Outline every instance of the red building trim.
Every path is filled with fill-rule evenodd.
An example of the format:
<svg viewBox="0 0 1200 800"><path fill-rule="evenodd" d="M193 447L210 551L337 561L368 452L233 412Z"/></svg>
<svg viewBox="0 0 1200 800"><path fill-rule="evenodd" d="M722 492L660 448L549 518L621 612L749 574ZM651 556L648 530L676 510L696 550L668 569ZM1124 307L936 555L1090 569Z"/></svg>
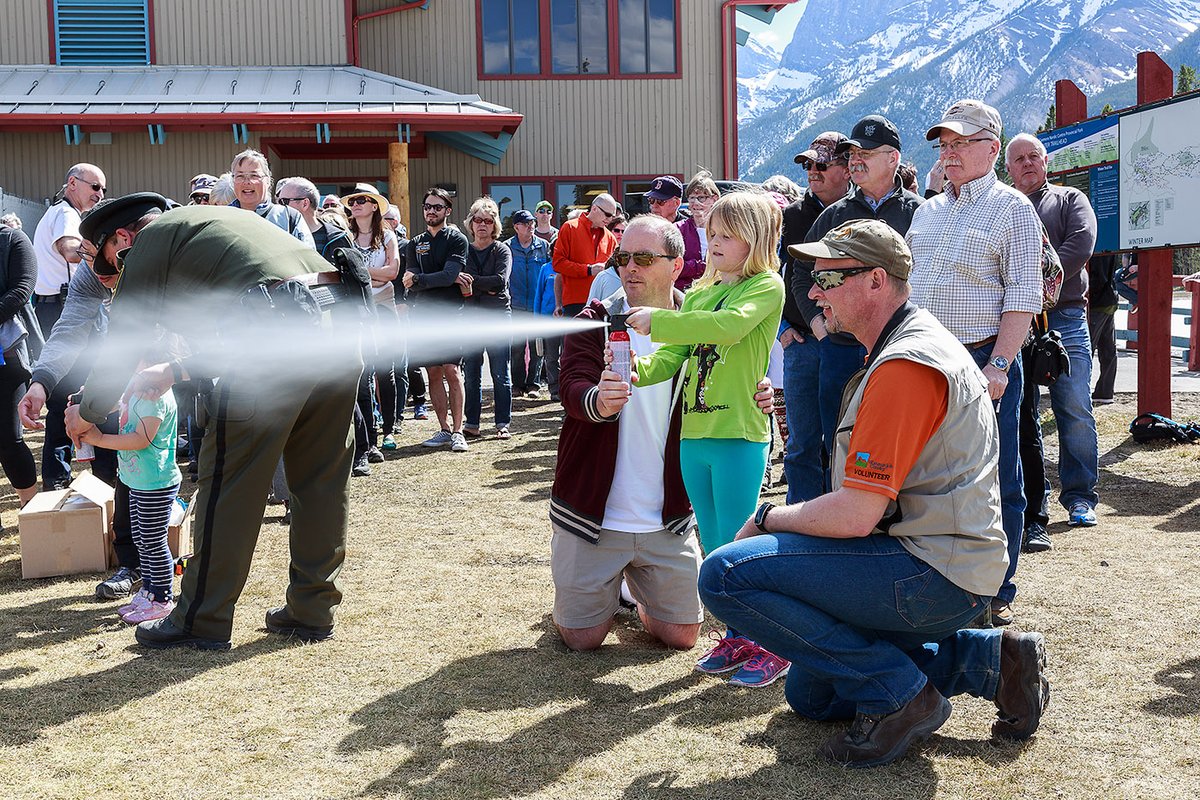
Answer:
<svg viewBox="0 0 1200 800"><path fill-rule="evenodd" d="M345 111L341 112L294 112L208 113L50 114L17 113L0 116L0 130L60 130L63 124L76 124L90 130L109 131L143 127L147 124L159 124L172 131L202 130L216 128L227 130L232 123L247 124L250 129L305 130L316 124L345 125L346 130L394 130L397 124L410 124L415 132L468 131L490 133L494 136L502 132L513 133L524 119L520 114L471 115L412 113L381 113Z"/></svg>
<svg viewBox="0 0 1200 800"><path fill-rule="evenodd" d="M48 62L51 64L57 64L56 36L54 13L54 0L46 0L47 18L47 24L49 43L49 55Z"/></svg>
<svg viewBox="0 0 1200 800"><path fill-rule="evenodd" d="M154 5L154 0L147 0L147 12L148 56L149 64L153 65L157 63L156 50L156 31Z"/></svg>

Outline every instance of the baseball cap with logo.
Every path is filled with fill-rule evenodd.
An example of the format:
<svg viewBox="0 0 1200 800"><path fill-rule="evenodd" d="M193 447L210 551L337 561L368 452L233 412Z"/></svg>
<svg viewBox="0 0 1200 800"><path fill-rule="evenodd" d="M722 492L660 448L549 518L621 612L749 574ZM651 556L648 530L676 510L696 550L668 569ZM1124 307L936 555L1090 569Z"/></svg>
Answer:
<svg viewBox="0 0 1200 800"><path fill-rule="evenodd" d="M889 146L897 150L901 150L901 143L898 131L893 123L881 115L869 115L859 120L855 125L849 138L838 145L837 150L839 155L847 153L850 147L856 147L867 150L872 150L882 146Z"/></svg>
<svg viewBox="0 0 1200 800"><path fill-rule="evenodd" d="M683 186L679 179L669 175L655 178L652 183L650 190L645 193L645 197L649 200L665 200L675 198L682 198L683 192Z"/></svg>
<svg viewBox="0 0 1200 800"><path fill-rule="evenodd" d="M835 131L826 131L816 137L809 148L795 156L794 161L807 169L810 163L827 164L846 160L845 153L837 153L838 146L847 140L844 135Z"/></svg>
<svg viewBox="0 0 1200 800"><path fill-rule="evenodd" d="M944 113L940 122L929 129L926 134L926 139L931 141L940 137L940 130L944 129L963 136L971 136L985 130L1000 139L1002 128L1002 122L999 112L991 106L977 100L965 99L954 102Z"/></svg>
<svg viewBox="0 0 1200 800"><path fill-rule="evenodd" d="M912 269L912 259L910 251L902 236L886 223L879 219L852 220L830 231L818 242L789 246L788 251L794 257L801 260L830 259L854 259L868 266L880 267L893 276L907 280Z"/></svg>

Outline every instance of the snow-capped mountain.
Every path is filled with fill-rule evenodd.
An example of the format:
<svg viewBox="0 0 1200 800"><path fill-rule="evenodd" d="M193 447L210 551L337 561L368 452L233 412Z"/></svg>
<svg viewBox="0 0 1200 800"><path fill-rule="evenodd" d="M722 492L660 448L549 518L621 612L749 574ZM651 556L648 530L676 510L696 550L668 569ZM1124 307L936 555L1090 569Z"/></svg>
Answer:
<svg viewBox="0 0 1200 800"><path fill-rule="evenodd" d="M1138 51L1154 50L1175 68L1180 62L1194 64L1200 47L1200 0L953 0L864 2L860 0L810 0L775 69L739 77L740 171L745 178L762 179L777 172L795 173L792 157L820 131L831 129L848 133L856 120L869 113L883 113L899 127L906 156L924 170L934 158L922 134L956 98L979 97L1001 110L1007 135L1038 129L1054 99L1054 81L1071 78L1091 98L1096 114L1106 100L1118 108L1133 102L1132 80Z"/></svg>

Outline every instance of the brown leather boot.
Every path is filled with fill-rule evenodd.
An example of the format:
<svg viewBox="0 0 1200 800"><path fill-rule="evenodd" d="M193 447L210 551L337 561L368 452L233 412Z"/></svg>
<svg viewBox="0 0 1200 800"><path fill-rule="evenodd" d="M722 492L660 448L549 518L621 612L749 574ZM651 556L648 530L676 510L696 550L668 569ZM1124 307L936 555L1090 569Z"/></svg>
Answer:
<svg viewBox="0 0 1200 800"><path fill-rule="evenodd" d="M1001 641L1000 677L995 699L998 710L998 718L992 725L993 736L1018 740L1028 739L1038 729L1043 712L1049 704L1050 688L1045 674L1046 660L1043 635L1039 633L1016 633L1005 629Z"/></svg>
<svg viewBox="0 0 1200 800"><path fill-rule="evenodd" d="M880 717L858 713L848 732L829 738L818 751L827 758L848 767L869 767L887 764L903 756L911 745L922 741L944 724L951 714L951 703L936 690L928 681L919 694L897 712Z"/></svg>

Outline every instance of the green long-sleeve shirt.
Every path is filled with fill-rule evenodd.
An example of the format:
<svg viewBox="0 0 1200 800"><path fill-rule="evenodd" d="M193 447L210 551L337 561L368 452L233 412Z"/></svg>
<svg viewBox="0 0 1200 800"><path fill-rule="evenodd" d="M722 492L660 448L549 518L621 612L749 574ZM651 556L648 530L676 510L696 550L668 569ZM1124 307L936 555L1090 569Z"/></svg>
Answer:
<svg viewBox="0 0 1200 800"><path fill-rule="evenodd" d="M652 356L640 357L634 362L640 385L648 385L668 379L686 362L683 396L682 438L739 438L756 442L770 441L768 420L752 399L758 383L766 373L784 302L784 285L778 274L770 271L733 284L720 283L687 292L680 311L661 309L652 312L650 338L663 344Z"/></svg>

